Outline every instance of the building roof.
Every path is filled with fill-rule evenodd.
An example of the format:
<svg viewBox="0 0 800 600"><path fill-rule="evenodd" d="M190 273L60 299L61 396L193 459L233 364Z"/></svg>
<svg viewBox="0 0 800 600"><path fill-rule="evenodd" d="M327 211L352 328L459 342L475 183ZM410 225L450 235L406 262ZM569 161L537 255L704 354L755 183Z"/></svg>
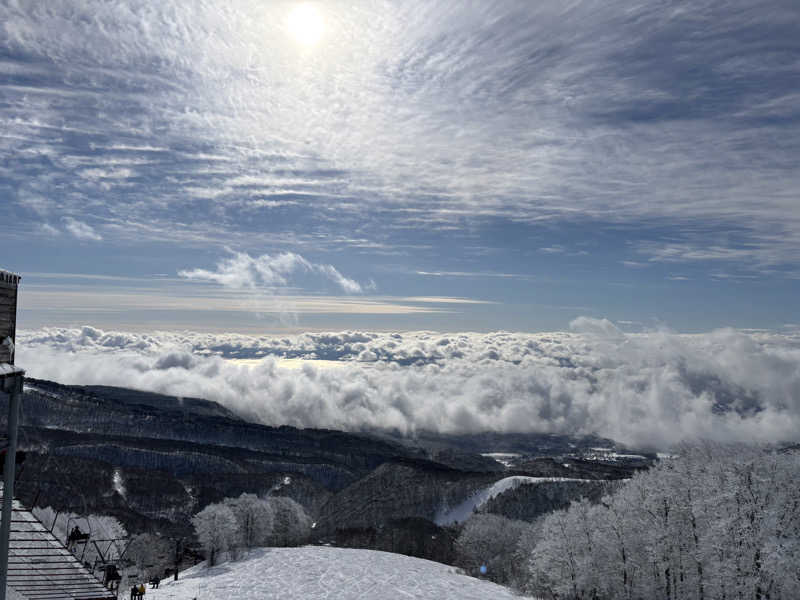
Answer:
<svg viewBox="0 0 800 600"><path fill-rule="evenodd" d="M18 375L23 375L25 371L23 369L7 363L0 363L0 379L1 379Z"/></svg>
<svg viewBox="0 0 800 600"><path fill-rule="evenodd" d="M0 282L13 285L18 285L21 278L20 275L12 272L0 269Z"/></svg>

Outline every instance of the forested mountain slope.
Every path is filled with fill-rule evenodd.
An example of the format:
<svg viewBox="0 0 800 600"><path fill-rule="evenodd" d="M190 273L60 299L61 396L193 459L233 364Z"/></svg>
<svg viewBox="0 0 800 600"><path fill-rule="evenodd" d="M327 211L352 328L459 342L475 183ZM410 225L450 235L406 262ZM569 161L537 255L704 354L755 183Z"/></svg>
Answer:
<svg viewBox="0 0 800 600"><path fill-rule="evenodd" d="M91 512L116 515L133 531L151 527L190 532L189 517L204 505L245 492L283 494L301 503L313 516L332 493L360 479L387 460L400 459L424 461L423 452L398 443L369 436L328 430L269 427L244 421L214 402L177 398L116 388L68 386L29 378L24 393L19 447L28 455L19 475L18 496L27 503L87 514ZM7 410L0 410L0 425L5 421Z"/></svg>
<svg viewBox="0 0 800 600"><path fill-rule="evenodd" d="M537 457L554 450L587 449L606 440L511 434L504 444L503 437L494 434L454 437L423 434L424 449L384 434L359 434L328 430L273 427L247 422L216 403L102 386L69 386L29 378L24 392L20 443L28 458L19 474L18 496L26 503L84 514L94 513L115 515L133 532L154 529L182 536L191 532L190 517L206 505L244 493L286 495L300 503L319 524L318 535L329 535L346 530L360 530L373 537L385 525L409 527L414 536L428 527L418 520L432 521L439 510L463 501L475 492L509 475L590 479L628 477L635 467L622 464L604 464L561 456L557 460L519 455L513 472L495 460L479 453L498 449L529 450ZM586 494L585 489L570 489L554 493L555 506ZM519 511L498 499L496 511L505 514ZM450 437L457 441L454 448L446 444ZM7 412L0 409L0 424Z"/></svg>

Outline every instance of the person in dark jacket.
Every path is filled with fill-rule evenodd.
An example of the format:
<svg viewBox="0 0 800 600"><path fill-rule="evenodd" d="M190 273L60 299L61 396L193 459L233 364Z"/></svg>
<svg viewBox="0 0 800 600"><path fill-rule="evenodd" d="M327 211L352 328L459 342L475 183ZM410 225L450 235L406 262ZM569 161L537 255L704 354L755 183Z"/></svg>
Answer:
<svg viewBox="0 0 800 600"><path fill-rule="evenodd" d="M82 536L82 532L78 526L76 525L73 529L69 534L67 546L71 551L77 542Z"/></svg>

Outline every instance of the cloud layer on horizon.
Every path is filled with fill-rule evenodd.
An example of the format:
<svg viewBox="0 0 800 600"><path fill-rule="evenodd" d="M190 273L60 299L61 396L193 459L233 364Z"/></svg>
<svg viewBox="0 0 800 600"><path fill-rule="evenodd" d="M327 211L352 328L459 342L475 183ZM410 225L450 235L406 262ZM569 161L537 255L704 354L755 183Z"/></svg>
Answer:
<svg viewBox="0 0 800 600"><path fill-rule="evenodd" d="M429 332L391 333L363 332L313 333L289 336L259 336L161 332L149 334L102 331L88 326L80 329L43 329L18 333L18 361L31 376L72 384L117 385L181 396L193 396L215 400L247 418L262 423L355 430L390 428L410 434L421 429L445 432L548 432L570 434L596 433L634 446L665 448L681 440L701 437L729 441L797 441L800 429L800 337L796 334L719 330L704 334L680 335L666 331L626 334L608 320L582 317L572 322L572 331L534 334L500 332L444 334ZM283 368L281 358L311 358L299 369ZM336 360L342 365L334 370L317 367L312 359ZM246 364L231 359L249 359Z"/></svg>

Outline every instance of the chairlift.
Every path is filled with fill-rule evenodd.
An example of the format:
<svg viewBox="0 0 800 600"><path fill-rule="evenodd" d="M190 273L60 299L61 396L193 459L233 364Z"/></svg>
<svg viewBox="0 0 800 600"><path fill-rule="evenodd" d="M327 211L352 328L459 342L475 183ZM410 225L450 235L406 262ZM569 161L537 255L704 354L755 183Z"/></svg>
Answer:
<svg viewBox="0 0 800 600"><path fill-rule="evenodd" d="M66 544L67 548L75 554L73 550L77 544L83 544L83 547L80 559L81 562L84 562L86 548L91 537L91 523L87 517L70 517L67 521L66 529L69 531ZM79 520L82 519L86 522L88 532L84 532L76 525L71 531L69 528L70 522Z"/></svg>
<svg viewBox="0 0 800 600"><path fill-rule="evenodd" d="M122 576L118 569L116 564L111 563L103 565L103 584L110 589L119 586Z"/></svg>

